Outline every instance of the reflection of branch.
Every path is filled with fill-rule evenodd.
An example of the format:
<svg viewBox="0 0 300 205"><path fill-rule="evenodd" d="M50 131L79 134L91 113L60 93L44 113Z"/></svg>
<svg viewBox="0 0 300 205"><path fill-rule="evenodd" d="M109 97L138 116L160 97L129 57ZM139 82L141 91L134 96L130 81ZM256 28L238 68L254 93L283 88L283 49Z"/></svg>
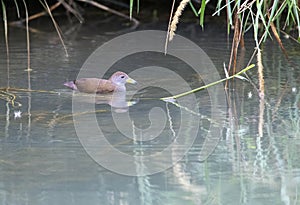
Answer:
<svg viewBox="0 0 300 205"><path fill-rule="evenodd" d="M173 167L172 168L174 176L178 183L179 184L183 187L183 189L192 194L193 197L191 198L194 202L194 204L201 204L201 195L203 195L207 194L207 189L202 185L203 186L195 184L194 184L193 180L192 180L190 175L184 169L184 165L181 165L181 163L175 163ZM176 150L172 150L172 156L177 154L177 150L175 149ZM176 155L175 158L176 160Z"/></svg>
<svg viewBox="0 0 300 205"><path fill-rule="evenodd" d="M56 94L60 94L60 92L51 91L43 90L35 90L23 88L15 88L9 87L11 88L0 88L0 92L3 92L3 90L11 91L20 92L32 92L43 93Z"/></svg>
<svg viewBox="0 0 300 205"><path fill-rule="evenodd" d="M286 84L288 84L286 81L286 83L283 90L279 96L275 105L273 109L272 110L272 122L275 120L277 113L283 99L283 97L286 93L288 89L288 85Z"/></svg>
<svg viewBox="0 0 300 205"><path fill-rule="evenodd" d="M6 114L6 118L5 133L5 138L8 138L9 136L9 131L10 119L9 115L10 117L10 112L9 103L6 103L6 107L7 111Z"/></svg>
<svg viewBox="0 0 300 205"><path fill-rule="evenodd" d="M264 119L264 117L265 103L264 99L260 99L259 108L259 114L258 129L258 135L259 137L263 137L263 133Z"/></svg>
<svg viewBox="0 0 300 205"><path fill-rule="evenodd" d="M202 162L206 160L213 152L218 144L222 134L222 129L218 127L218 128L215 127L214 129L219 129L220 133L219 136L215 136L215 137L210 134L212 133L208 133L203 144L200 152L198 158L198 160Z"/></svg>
<svg viewBox="0 0 300 205"><path fill-rule="evenodd" d="M202 114L189 109L189 108L186 107L181 105L174 101L175 102L169 101L165 103L171 103L177 107L186 111L194 115L198 116L202 119L204 119L209 120L207 121L220 125L212 119L205 115L202 115Z"/></svg>
<svg viewBox="0 0 300 205"><path fill-rule="evenodd" d="M256 154L255 159L253 163L253 175L262 178L264 177L264 173L266 168L266 155L263 153L269 153L265 151L262 145L262 138L258 137L257 139L256 137L256 150L255 148Z"/></svg>
<svg viewBox="0 0 300 205"><path fill-rule="evenodd" d="M168 105L168 103L166 103L167 117L168 115L169 125L170 129L175 140L176 136L176 133L173 127L172 116L171 118L170 111Z"/></svg>
<svg viewBox="0 0 300 205"><path fill-rule="evenodd" d="M48 123L48 127L47 132L48 136L52 137L54 136L55 128L59 123L58 122L59 111L61 110L62 105L58 105L56 109L53 111L52 111L54 114L52 118Z"/></svg>
<svg viewBox="0 0 300 205"><path fill-rule="evenodd" d="M217 122L207 116L201 114L191 110L190 109L175 102L169 101L171 102L165 102L168 103L166 104L171 103L179 108L184 110L194 115L198 116L202 119L204 119L208 120L211 124L211 126L215 126L214 129L220 129L220 134L217 136L212 136L211 133L208 133L203 144L200 152L198 157L199 161L204 161L209 157L216 147L218 143L221 136L221 131L223 130L219 127L221 126L220 123ZM216 126L217 124L217 128Z"/></svg>

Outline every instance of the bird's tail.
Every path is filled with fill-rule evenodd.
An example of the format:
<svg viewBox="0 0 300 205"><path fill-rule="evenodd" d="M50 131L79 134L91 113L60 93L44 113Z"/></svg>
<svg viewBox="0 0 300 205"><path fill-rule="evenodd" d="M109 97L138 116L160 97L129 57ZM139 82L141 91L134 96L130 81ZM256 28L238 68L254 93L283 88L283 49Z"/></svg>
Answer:
<svg viewBox="0 0 300 205"><path fill-rule="evenodd" d="M72 89L73 90L78 90L76 84L75 85L75 80L73 81L66 82L63 84L67 87Z"/></svg>

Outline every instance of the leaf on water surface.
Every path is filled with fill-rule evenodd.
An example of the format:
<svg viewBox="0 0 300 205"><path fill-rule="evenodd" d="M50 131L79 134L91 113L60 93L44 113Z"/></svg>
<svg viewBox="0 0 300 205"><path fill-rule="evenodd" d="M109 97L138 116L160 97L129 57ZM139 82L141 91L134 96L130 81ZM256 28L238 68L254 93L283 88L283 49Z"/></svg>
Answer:
<svg viewBox="0 0 300 205"><path fill-rule="evenodd" d="M165 97L167 98L162 98L160 99L166 102L171 102L172 103L177 102L175 101L177 100L172 97Z"/></svg>
<svg viewBox="0 0 300 205"><path fill-rule="evenodd" d="M235 77L239 79L249 81L247 78L240 75L236 75Z"/></svg>
<svg viewBox="0 0 300 205"><path fill-rule="evenodd" d="M226 78L229 78L229 75L226 68L225 62L224 61L223 66Z"/></svg>

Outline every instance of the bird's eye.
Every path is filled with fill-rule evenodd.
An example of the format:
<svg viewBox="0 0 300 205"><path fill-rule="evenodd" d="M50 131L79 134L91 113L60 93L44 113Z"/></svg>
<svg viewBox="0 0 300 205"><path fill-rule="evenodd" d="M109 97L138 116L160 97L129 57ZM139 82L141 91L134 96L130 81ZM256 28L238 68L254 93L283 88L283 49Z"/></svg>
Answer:
<svg viewBox="0 0 300 205"><path fill-rule="evenodd" d="M121 77L122 79L126 77L124 76L123 74Z"/></svg>

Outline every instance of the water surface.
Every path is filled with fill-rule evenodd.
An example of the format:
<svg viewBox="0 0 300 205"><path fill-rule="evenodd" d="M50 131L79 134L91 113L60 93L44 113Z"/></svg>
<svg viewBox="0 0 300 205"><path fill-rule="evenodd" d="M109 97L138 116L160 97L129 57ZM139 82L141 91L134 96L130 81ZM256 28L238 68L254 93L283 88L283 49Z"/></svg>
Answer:
<svg viewBox="0 0 300 205"><path fill-rule="evenodd" d="M254 87L247 81L235 80L225 94L227 105L219 109L223 124L214 124L211 120L211 99L205 90L196 94L200 123L195 141L185 156L170 168L150 176L143 176L143 167L138 167L140 176L124 176L109 170L95 162L86 152L77 136L74 126L72 114L72 92L63 87L63 81L75 79L86 58L99 46L116 36L110 33L117 25L102 28L101 33L94 29L92 21L86 24L80 25L72 35L67 35L66 42L70 56L67 57L54 31L32 34L30 83L28 79L26 69L27 61L25 31L19 28L11 28L10 37L10 58L9 79L5 57L1 59L1 87L27 88L39 91L54 91L53 93L45 92L13 92L23 107L17 108L1 100L0 108L1 140L0 149L0 198L1 204L185 204L299 204L299 198L299 120L299 55L300 49L288 39L284 41L292 62L288 62L275 42L267 42L263 50L263 60L265 79L265 101L261 101ZM158 153L176 140L176 135L179 131L181 114L189 115L190 126L184 127L182 138L189 140L194 126L192 126L195 113L191 112L196 106L187 101L183 103L189 110L158 100L169 93L154 87L158 82L151 78L144 76L139 82L144 83L153 82L153 86L141 90L133 96L137 103L126 110L131 116L133 127L145 129L151 125L148 114L152 107L158 107L166 113L167 123L159 137L143 143L123 137L114 124L111 107L107 103L95 104L97 122L110 143L124 153L136 156ZM223 62L228 62L230 51L230 39L218 28L211 28L203 32L195 25L183 24L179 33L194 41L207 53L223 77ZM193 88L203 85L202 76L187 72L188 66L174 58L152 53L145 53L127 57L116 63L109 71L106 77L119 68L126 72L141 66L159 65L173 69L185 77ZM211 136L219 143L207 159L203 162L204 143L210 124L220 130L219 135ZM155 166L162 166L178 158L182 151L180 146L175 146L170 156L160 158ZM109 155L107 163L116 164L126 167L126 162L121 161L107 151L108 147L101 147L102 155ZM244 66L251 55L254 45L250 38L246 38L245 62L240 62ZM247 72L253 82L257 86L256 70ZM164 80L172 85L177 86L171 77L164 76ZM1 56L5 56L5 46L2 38L1 43ZM61 26L66 33L72 27L67 23ZM128 86L129 93L137 90L140 86ZM21 118L16 117L14 112L22 111ZM150 29L161 27L151 23ZM144 24L140 29L148 29ZM116 112L117 116L125 114Z"/></svg>

